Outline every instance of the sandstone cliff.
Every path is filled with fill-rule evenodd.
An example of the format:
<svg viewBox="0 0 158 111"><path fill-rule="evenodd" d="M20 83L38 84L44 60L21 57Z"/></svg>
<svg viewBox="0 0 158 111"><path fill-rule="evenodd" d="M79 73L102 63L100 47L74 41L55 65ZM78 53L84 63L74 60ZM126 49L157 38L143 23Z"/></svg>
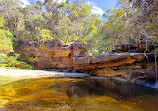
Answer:
<svg viewBox="0 0 158 111"><path fill-rule="evenodd" d="M129 53L127 48L127 52L117 53L119 52L111 53L100 54L93 56L88 56L84 57L84 50L82 46L77 42L73 44L63 44L58 40L54 40L44 41L40 43L34 42L30 43L29 41L21 41L20 45L19 46L15 51L21 54L21 59L25 61L27 61L38 66L39 69L52 69L65 68L70 69L70 68L76 71L85 72L86 72L93 75L100 76L110 77L114 79L119 79L133 83L142 84L144 84L144 82L149 82L154 84L156 79L155 62L155 58L153 53Z"/></svg>
<svg viewBox="0 0 158 111"><path fill-rule="evenodd" d="M16 52L21 54L21 56L19 59L26 61L32 64L35 64L40 69L47 69L64 68L72 68L73 66L73 61L75 57L80 57L84 56L84 50L80 44L75 42L74 44L62 44L59 40L55 39L53 40L45 41L45 42L43 41L39 43L36 41L32 42L28 41L30 40L20 41L15 42L18 44L18 48L15 49Z"/></svg>

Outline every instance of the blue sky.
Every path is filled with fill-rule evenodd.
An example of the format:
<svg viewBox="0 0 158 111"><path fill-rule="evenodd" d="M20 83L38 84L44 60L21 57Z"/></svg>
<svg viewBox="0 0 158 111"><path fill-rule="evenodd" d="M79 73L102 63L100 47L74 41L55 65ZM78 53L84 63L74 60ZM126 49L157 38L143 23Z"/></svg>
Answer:
<svg viewBox="0 0 158 111"><path fill-rule="evenodd" d="M88 2L92 2L95 6L96 7L101 8L104 12L105 13L108 9L112 9L115 8L117 1L118 0L85 0Z"/></svg>
<svg viewBox="0 0 158 111"><path fill-rule="evenodd" d="M117 1L118 0L84 0L93 7L92 12L92 13L96 14L101 15L105 13L107 13L105 12L109 9L111 9L115 8ZM25 3L23 4L27 4L28 6L31 2L35 2L38 0L20 0ZM55 0L58 2L67 1L65 0ZM43 1L45 0L40 0Z"/></svg>

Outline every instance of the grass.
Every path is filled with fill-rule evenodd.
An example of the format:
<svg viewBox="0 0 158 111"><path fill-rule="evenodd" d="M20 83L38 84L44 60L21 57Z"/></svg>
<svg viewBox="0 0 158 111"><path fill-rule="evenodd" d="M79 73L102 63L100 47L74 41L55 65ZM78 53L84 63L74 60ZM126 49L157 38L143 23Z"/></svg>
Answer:
<svg viewBox="0 0 158 111"><path fill-rule="evenodd" d="M1 76L0 74L0 86L1 86L11 83L15 81L17 81L17 79L16 78L12 78L7 76Z"/></svg>

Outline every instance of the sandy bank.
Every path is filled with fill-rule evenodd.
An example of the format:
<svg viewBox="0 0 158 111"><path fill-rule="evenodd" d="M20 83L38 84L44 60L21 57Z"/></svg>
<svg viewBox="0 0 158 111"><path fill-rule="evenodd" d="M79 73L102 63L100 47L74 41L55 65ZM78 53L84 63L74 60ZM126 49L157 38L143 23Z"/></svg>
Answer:
<svg viewBox="0 0 158 111"><path fill-rule="evenodd" d="M85 73L71 73L63 72L51 71L37 70L33 70L17 69L12 69L0 68L0 75L5 76L13 77L16 78L20 79L35 78L50 77L86 77L91 76Z"/></svg>

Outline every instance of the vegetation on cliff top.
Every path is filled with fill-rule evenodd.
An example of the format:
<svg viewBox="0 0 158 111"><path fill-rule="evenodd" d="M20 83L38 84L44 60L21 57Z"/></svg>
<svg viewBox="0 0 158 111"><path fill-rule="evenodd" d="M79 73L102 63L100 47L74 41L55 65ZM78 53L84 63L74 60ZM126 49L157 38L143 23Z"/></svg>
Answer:
<svg viewBox="0 0 158 111"><path fill-rule="evenodd" d="M55 39L59 39L67 43L71 43L78 40L83 44L87 52L95 54L106 52L113 50L117 44L122 44L126 43L139 42L143 39L150 41L157 47L158 35L158 10L157 6L158 4L157 0L118 0L117 9L110 9L101 17L97 15L91 13L92 7L88 3L83 0L67 0L64 2L59 3L52 0L45 0L43 4L41 1L37 1L37 2L23 8L19 0L2 0L0 3L0 16L1 14L0 23L0 59L4 58L5 54L13 51L13 43L17 48L19 44L14 44L13 40L14 41L21 40L29 40L30 42L37 41L39 42L44 40Z"/></svg>

